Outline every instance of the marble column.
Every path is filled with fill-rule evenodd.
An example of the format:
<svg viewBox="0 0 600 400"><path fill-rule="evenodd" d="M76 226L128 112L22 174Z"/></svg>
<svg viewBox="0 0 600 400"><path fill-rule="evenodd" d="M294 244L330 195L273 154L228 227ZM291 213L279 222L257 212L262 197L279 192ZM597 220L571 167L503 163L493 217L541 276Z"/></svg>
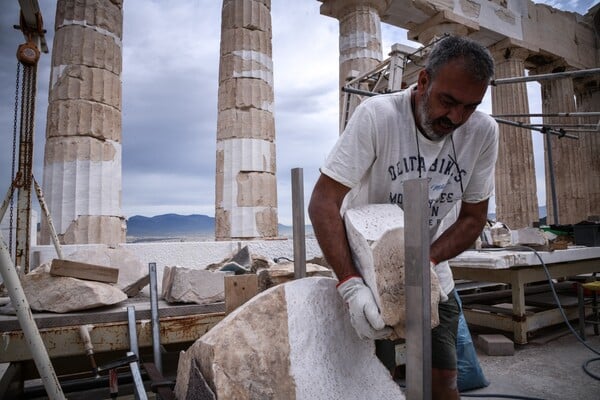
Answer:
<svg viewBox="0 0 600 400"><path fill-rule="evenodd" d="M588 170L582 157L586 150L582 141L554 135L549 136L550 147L545 139L546 191L548 217L547 221L551 224L573 224L579 222L587 217L587 204L585 183ZM567 113L576 112L573 82L569 77L560 79L546 80L540 82L542 90L542 110L544 114L557 113ZM548 125L557 124L567 124L577 122L573 117L544 117L543 122ZM553 206L551 187L550 166L553 170L557 204L556 212ZM539 67L536 72L541 74L546 73L560 72L564 71L565 67ZM548 153L550 149L552 156L552 166L548 161Z"/></svg>
<svg viewBox="0 0 600 400"><path fill-rule="evenodd" d="M275 135L273 108L274 100L270 0L224 0L222 6L217 132L216 170L216 193L215 210L216 220L215 235L217 240L271 238L278 236Z"/></svg>
<svg viewBox="0 0 600 400"><path fill-rule="evenodd" d="M584 164L585 171L584 176L585 180L584 187L587 191L586 197L587 205L587 216L600 215L600 146L599 117L580 117L578 123L583 124L594 125L595 126L582 128L594 132L583 132L579 133L582 148L585 152L581 155L585 159ZM600 109L600 78L596 77L588 77L574 80L577 109L578 112L598 112Z"/></svg>
<svg viewBox="0 0 600 400"><path fill-rule="evenodd" d="M532 132L526 129L500 123L499 150L495 176L495 184L496 219L503 222L512 229L518 229L531 226L533 222L539 220L539 213L532 138ZM526 83L510 83L491 87L493 114L530 114ZM500 47L491 49L495 60L495 79L525 76L524 61L528 54L528 50L516 47ZM530 117L505 119L530 125Z"/></svg>
<svg viewBox="0 0 600 400"><path fill-rule="evenodd" d="M353 78L371 70L383 60L382 51L381 24L380 14L386 10L391 2L390 0L325 0L320 10L321 14L339 19L339 82L340 88L344 86L349 78ZM346 110L347 118L349 118L359 102L353 101ZM344 93L340 93L340 113L343 109ZM365 90L369 90L368 86L364 88ZM356 100L356 95L351 96Z"/></svg>
<svg viewBox="0 0 600 400"><path fill-rule="evenodd" d="M125 242L126 225L121 208L121 89L123 8L120 0L58 0L52 54L43 177L43 191L54 224L62 244L104 243L112 245ZM48 227L43 217L40 243L50 244Z"/></svg>

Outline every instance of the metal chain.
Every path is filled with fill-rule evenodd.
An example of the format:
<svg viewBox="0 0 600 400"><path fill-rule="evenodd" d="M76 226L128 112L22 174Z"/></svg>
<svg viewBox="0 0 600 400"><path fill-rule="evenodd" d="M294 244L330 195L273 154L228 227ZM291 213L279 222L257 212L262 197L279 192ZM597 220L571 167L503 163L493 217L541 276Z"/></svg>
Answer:
<svg viewBox="0 0 600 400"><path fill-rule="evenodd" d="M25 127L25 140L28 144L26 148L25 160L31 160L33 163L32 156L33 150L32 145L34 125L35 105L36 73L36 66L24 66L24 75L26 78L26 89L24 86L24 93L25 117L24 121ZM23 176L23 184L27 185L26 190L31 190L31 177L33 173L32 170L33 165L30 165L31 169L28 170L27 176Z"/></svg>
<svg viewBox="0 0 600 400"><path fill-rule="evenodd" d="M18 60L17 67L15 90L14 117L13 122L13 133L12 154L11 177L11 186L13 185L15 177L16 159L16 150L18 126L18 121L17 117L19 113L19 95L21 68L20 69L21 64ZM13 253L13 232L14 210L14 191L10 203L9 228L9 252Z"/></svg>

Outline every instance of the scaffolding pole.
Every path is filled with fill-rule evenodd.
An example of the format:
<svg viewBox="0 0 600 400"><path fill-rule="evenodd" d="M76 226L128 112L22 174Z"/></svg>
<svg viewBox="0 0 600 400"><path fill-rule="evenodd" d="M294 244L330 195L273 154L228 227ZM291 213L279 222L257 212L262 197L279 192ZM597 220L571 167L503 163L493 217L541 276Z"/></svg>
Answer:
<svg viewBox="0 0 600 400"><path fill-rule="evenodd" d="M516 121L511 121L498 118L494 119L499 123L510 125L541 132L542 133L555 135L561 137L565 137L573 139L580 139L576 136L567 134L565 130L557 130L550 128L546 128L544 127L540 128L532 126L531 125Z"/></svg>
<svg viewBox="0 0 600 400"><path fill-rule="evenodd" d="M507 78L504 78L492 80L490 84L493 86L504 84L520 83L524 82L548 80L566 78L572 78L600 74L600 68L593 68L584 70L568 71L545 74L527 76Z"/></svg>
<svg viewBox="0 0 600 400"><path fill-rule="evenodd" d="M596 116L600 117L600 112L570 112L562 113L546 113L524 114L506 114L490 115L495 118L520 117L526 118L527 117L591 117Z"/></svg>
<svg viewBox="0 0 600 400"><path fill-rule="evenodd" d="M4 241L3 237L0 232L0 273L7 289L13 306L16 312L20 326L25 337L28 346L49 399L54 400L64 400L65 397L50 359L46 348L41 337L30 307L15 267L10 257L9 251Z"/></svg>

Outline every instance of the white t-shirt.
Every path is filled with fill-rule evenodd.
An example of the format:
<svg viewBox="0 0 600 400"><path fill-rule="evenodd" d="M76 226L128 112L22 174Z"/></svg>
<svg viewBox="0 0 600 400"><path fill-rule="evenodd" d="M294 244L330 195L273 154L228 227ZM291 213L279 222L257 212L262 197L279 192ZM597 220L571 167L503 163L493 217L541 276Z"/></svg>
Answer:
<svg viewBox="0 0 600 400"><path fill-rule="evenodd" d="M366 204L394 203L403 208L403 181L408 179L427 178L429 182L429 197L431 240L435 240L452 222L441 221L452 209L457 216L456 208L460 201L474 203L488 199L494 191L494 170L498 145L498 125L488 114L475 111L465 124L439 142L431 141L417 131L411 105L411 88L403 91L375 96L365 100L357 107L345 130L332 150L321 169L322 173L352 189L344 200L342 211ZM435 269L444 291L448 293L455 287L447 261L437 265Z"/></svg>

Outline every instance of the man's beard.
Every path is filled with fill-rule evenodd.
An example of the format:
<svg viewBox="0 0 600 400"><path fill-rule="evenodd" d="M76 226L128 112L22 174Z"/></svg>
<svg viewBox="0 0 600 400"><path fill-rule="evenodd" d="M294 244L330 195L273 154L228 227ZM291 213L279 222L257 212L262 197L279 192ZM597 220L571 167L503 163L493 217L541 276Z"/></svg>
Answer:
<svg viewBox="0 0 600 400"><path fill-rule="evenodd" d="M447 134L440 134L434 131L433 124L434 122L430 116L430 108L429 104L430 92L430 88L427 88L417 107L417 112L418 118L420 122L420 126L423 132L422 132L429 140L437 142L441 141ZM450 123L450 121L445 121L446 123ZM459 126L457 126L453 129L455 129Z"/></svg>

